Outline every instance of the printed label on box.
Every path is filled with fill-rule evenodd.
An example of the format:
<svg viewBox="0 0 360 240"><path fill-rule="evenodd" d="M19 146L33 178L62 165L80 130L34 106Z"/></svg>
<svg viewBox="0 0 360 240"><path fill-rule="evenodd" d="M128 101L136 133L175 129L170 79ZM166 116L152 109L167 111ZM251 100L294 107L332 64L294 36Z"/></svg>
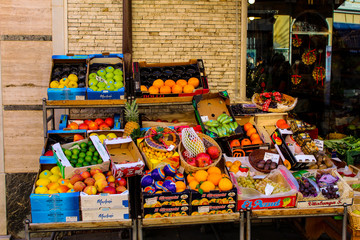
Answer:
<svg viewBox="0 0 360 240"><path fill-rule="evenodd" d="M319 139L314 139L314 141L317 148L318 146L319 151L323 151L324 149L324 141Z"/></svg>
<svg viewBox="0 0 360 240"><path fill-rule="evenodd" d="M66 222L73 222L77 221L77 216L66 216Z"/></svg>

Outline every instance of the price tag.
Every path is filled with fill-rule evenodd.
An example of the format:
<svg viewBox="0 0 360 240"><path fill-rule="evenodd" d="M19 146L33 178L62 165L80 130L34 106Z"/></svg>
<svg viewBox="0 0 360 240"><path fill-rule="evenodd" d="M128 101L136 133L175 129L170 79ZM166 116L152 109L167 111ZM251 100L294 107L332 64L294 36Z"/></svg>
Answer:
<svg viewBox="0 0 360 240"><path fill-rule="evenodd" d="M181 165L178 169L178 172L183 174L184 173L184 169Z"/></svg>
<svg viewBox="0 0 360 240"><path fill-rule="evenodd" d="M265 188L265 195L268 195L266 196L271 195L272 191L273 193L274 187L272 185L268 184L267 184Z"/></svg>
<svg viewBox="0 0 360 240"><path fill-rule="evenodd" d="M200 206L202 207L198 207L198 212L201 213L208 213L210 209L209 210L209 206Z"/></svg>
<svg viewBox="0 0 360 240"><path fill-rule="evenodd" d="M77 216L66 216L66 222L73 222L78 221L78 220Z"/></svg>
<svg viewBox="0 0 360 240"><path fill-rule="evenodd" d="M208 116L201 116L201 119L203 123L208 122L206 121L210 121L209 120Z"/></svg>
<svg viewBox="0 0 360 240"><path fill-rule="evenodd" d="M149 198L145 199L146 204L152 205L157 203L157 197L152 197L154 198Z"/></svg>
<svg viewBox="0 0 360 240"><path fill-rule="evenodd" d="M316 177L316 174L318 173L314 172L305 172L307 173L303 173L302 176L306 178L312 177Z"/></svg>
<svg viewBox="0 0 360 240"><path fill-rule="evenodd" d="M264 156L264 159L265 161L270 160L273 162L277 163L278 165L280 156L279 154L275 154L266 152Z"/></svg>
<svg viewBox="0 0 360 240"><path fill-rule="evenodd" d="M314 138L315 145L318 147L319 151L323 151L324 149L324 141L323 140L315 139Z"/></svg>
<svg viewBox="0 0 360 240"><path fill-rule="evenodd" d="M176 147L174 145L170 145L167 149L167 151L171 151Z"/></svg>
<svg viewBox="0 0 360 240"><path fill-rule="evenodd" d="M268 175L256 175L252 177L254 178L252 179L263 179Z"/></svg>

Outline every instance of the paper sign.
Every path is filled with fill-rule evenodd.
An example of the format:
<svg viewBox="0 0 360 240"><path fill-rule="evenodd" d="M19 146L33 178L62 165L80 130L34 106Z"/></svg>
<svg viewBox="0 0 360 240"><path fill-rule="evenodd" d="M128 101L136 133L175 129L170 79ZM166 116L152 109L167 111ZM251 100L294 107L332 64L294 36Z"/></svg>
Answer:
<svg viewBox="0 0 360 240"><path fill-rule="evenodd" d="M324 141L323 140L315 139L314 138L315 145L318 147L319 151L323 151L324 149Z"/></svg>
<svg viewBox="0 0 360 240"><path fill-rule="evenodd" d="M314 172L305 172L307 173L303 173L302 176L306 178L312 177L316 177L316 174L318 173Z"/></svg>
<svg viewBox="0 0 360 240"><path fill-rule="evenodd" d="M145 199L146 204L151 205L158 203L157 202L157 197L153 197L155 198L149 198Z"/></svg>
<svg viewBox="0 0 360 240"><path fill-rule="evenodd" d="M274 187L272 185L268 184L267 184L265 188L265 195L268 195L266 196L271 195L272 191L273 193Z"/></svg>
<svg viewBox="0 0 360 240"><path fill-rule="evenodd" d="M277 163L278 165L280 156L279 154L275 154L266 152L264 156L264 159L265 161L270 160L273 162Z"/></svg>
<svg viewBox="0 0 360 240"><path fill-rule="evenodd" d="M66 222L73 222L78 221L78 217L76 216L66 216Z"/></svg>
<svg viewBox="0 0 360 240"><path fill-rule="evenodd" d="M200 206L202 207L198 207L198 212L201 213L208 213L210 209L209 206Z"/></svg>
<svg viewBox="0 0 360 240"><path fill-rule="evenodd" d="M178 172L183 174L184 173L184 169L181 165L178 169Z"/></svg>
<svg viewBox="0 0 360 240"><path fill-rule="evenodd" d="M167 149L167 151L171 151L176 147L174 145L170 145Z"/></svg>
<svg viewBox="0 0 360 240"><path fill-rule="evenodd" d="M203 123L208 122L206 121L210 121L209 120L208 116L201 116L201 119Z"/></svg>
<svg viewBox="0 0 360 240"><path fill-rule="evenodd" d="M256 175L252 177L254 178L252 179L263 179L268 175Z"/></svg>

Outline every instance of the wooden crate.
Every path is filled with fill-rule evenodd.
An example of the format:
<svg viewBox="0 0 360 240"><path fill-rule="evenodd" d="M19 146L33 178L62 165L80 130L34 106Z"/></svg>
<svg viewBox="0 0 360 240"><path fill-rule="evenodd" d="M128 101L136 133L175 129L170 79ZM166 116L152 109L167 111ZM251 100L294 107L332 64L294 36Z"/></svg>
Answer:
<svg viewBox="0 0 360 240"><path fill-rule="evenodd" d="M276 124L277 120L282 119L287 119L287 113L269 113L265 114L255 114L254 120L259 134L264 141L265 143L272 144L270 136L276 129Z"/></svg>

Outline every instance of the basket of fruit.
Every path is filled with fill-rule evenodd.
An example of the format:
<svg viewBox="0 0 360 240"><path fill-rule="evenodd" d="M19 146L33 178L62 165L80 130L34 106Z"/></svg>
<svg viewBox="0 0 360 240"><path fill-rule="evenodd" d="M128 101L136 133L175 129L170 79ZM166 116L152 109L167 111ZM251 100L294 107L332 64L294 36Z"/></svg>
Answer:
<svg viewBox="0 0 360 240"><path fill-rule="evenodd" d="M170 128L164 127L166 128L160 127L153 127L149 129L148 129L144 136L145 140L145 143L150 147L158 151L167 152L177 148L180 141L180 138L176 131Z"/></svg>
<svg viewBox="0 0 360 240"><path fill-rule="evenodd" d="M257 107L259 109L266 112L272 112L279 113L288 111L293 110L297 103L297 98L292 97L288 95L277 92L265 92L263 93L255 93L252 97L252 101Z"/></svg>
<svg viewBox="0 0 360 240"><path fill-rule="evenodd" d="M353 204L352 206L348 207L349 220L350 224L351 227L356 230L360 230L360 204Z"/></svg>
<svg viewBox="0 0 360 240"><path fill-rule="evenodd" d="M215 140L207 135L201 133L197 133L191 128L187 128L182 130L182 140L179 145L178 149L180 157L180 163L187 173L194 172L200 170L206 170L212 166L216 166L219 162L222 155L222 151L220 147Z"/></svg>

